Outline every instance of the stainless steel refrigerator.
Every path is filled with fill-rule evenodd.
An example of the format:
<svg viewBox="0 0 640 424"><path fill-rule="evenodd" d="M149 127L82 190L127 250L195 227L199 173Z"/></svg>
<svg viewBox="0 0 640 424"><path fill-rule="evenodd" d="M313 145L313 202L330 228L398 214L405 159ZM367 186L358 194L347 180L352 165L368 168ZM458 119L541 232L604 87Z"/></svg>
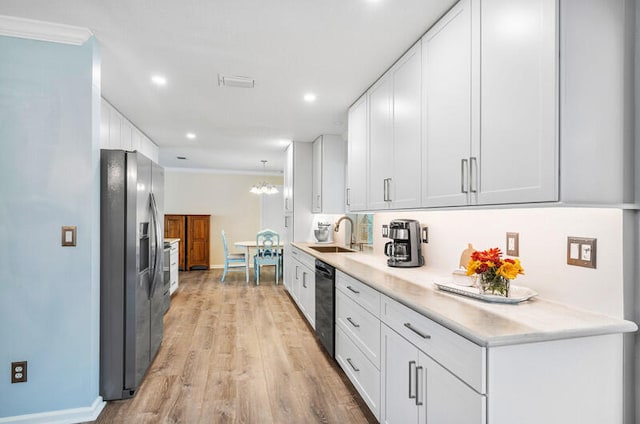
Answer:
<svg viewBox="0 0 640 424"><path fill-rule="evenodd" d="M119 150L101 150L101 221L100 358L100 395L106 400L130 398L135 394L158 351L163 338L163 316L169 301L169 288L163 276L163 212L164 170L141 153Z"/></svg>

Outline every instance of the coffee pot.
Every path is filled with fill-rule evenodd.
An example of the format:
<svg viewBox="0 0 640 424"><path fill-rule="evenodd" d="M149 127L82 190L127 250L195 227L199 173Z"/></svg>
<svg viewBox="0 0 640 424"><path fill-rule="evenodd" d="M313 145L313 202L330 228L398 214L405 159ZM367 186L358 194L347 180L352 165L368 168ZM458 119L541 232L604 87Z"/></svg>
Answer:
<svg viewBox="0 0 640 424"><path fill-rule="evenodd" d="M421 228L419 222L415 220L403 219L397 219L390 222L388 226L383 226L383 237L393 239L385 244L384 253L388 257L387 264L391 267L419 267L424 265L424 258L421 252L421 244L423 240L421 236ZM425 243L426 241L426 227L425 230Z"/></svg>

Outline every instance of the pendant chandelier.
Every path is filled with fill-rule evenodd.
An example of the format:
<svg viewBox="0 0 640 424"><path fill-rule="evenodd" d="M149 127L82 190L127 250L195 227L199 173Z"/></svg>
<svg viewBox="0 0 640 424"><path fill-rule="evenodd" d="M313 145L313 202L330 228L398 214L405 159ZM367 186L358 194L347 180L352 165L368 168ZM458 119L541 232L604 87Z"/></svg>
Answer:
<svg viewBox="0 0 640 424"><path fill-rule="evenodd" d="M251 193L260 195L265 194L269 195L278 193L278 189L272 184L263 181L263 182L254 185L250 190ZM263 171L266 171L266 166L267 160L261 160L263 167Z"/></svg>

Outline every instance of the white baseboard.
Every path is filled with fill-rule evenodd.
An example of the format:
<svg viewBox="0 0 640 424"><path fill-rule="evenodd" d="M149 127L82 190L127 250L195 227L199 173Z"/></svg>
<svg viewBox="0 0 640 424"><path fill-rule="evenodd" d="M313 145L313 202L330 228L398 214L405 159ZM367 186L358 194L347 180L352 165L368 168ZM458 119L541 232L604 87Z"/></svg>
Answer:
<svg viewBox="0 0 640 424"><path fill-rule="evenodd" d="M23 424L27 423L32 424L71 424L83 422L88 422L96 420L99 415L106 404L103 400L101 396L98 396L90 407L85 407L31 414L10 417L0 418L0 424L11 423L16 423Z"/></svg>

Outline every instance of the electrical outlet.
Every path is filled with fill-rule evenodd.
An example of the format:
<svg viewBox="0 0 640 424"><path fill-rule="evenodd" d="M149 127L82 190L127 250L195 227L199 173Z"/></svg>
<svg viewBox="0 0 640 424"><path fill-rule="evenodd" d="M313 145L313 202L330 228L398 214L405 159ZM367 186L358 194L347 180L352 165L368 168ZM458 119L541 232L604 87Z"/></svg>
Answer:
<svg viewBox="0 0 640 424"><path fill-rule="evenodd" d="M513 232L506 232L506 246L507 244L506 254L509 256L519 256L519 233Z"/></svg>
<svg viewBox="0 0 640 424"><path fill-rule="evenodd" d="M27 361L20 361L16 362L11 362L11 383L19 383L27 381Z"/></svg>
<svg viewBox="0 0 640 424"><path fill-rule="evenodd" d="M593 238L569 237L567 239L567 264L572 265L590 268L596 268L596 245L597 239Z"/></svg>

